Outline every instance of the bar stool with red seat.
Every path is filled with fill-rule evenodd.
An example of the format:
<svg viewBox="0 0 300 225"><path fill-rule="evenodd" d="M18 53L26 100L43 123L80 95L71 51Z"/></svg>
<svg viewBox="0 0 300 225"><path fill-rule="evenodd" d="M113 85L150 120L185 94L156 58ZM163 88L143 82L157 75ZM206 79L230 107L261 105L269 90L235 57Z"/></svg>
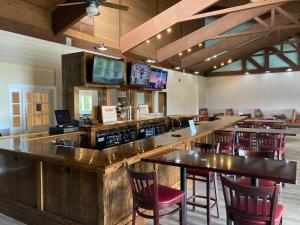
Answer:
<svg viewBox="0 0 300 225"><path fill-rule="evenodd" d="M217 184L217 178L215 173L213 172L196 169L187 169L187 179L189 179L193 181L192 186L192 191L193 191L191 196L187 197L187 204L191 205L193 206L193 210L194 212L196 206L198 207L205 208L207 211L207 224L210 224L210 220L211 208L215 206L216 206L217 214L218 219L219 217L219 200ZM195 142L191 142L191 148L194 150L201 152L208 153L212 153L216 154L219 153L219 144L215 145L211 144L199 143ZM205 182L206 184L206 195L197 195L196 192L196 181ZM211 183L214 183L215 194L215 198L211 198L210 191ZM206 204L202 204L198 203L197 204L195 200L198 198L206 199ZM213 204L210 204L212 200Z"/></svg>
<svg viewBox="0 0 300 225"><path fill-rule="evenodd" d="M141 217L149 219L153 219L155 225L159 225L159 219L164 218L177 212L181 213L180 214L180 224L183 225L184 223L183 217L184 211L184 192L162 185L158 184L157 179L157 171L149 172L139 172L131 170L127 167L129 182L131 187L133 199L133 210L132 225L134 225L136 220L136 213ZM172 207L172 210L162 214L160 214L160 211L171 207L178 205L174 210ZM143 210L148 210L153 211L153 215L146 214Z"/></svg>
<svg viewBox="0 0 300 225"><path fill-rule="evenodd" d="M270 152L275 152L276 154L275 158L281 160L285 160L285 155L286 149L285 151L284 136L281 134L275 134L261 133L257 135L257 147L259 151Z"/></svg>
<svg viewBox="0 0 300 225"><path fill-rule="evenodd" d="M262 152L250 150L239 150L239 154L243 156L250 157L256 157L263 158L274 159L274 152ZM276 183L276 182L271 180L259 179L258 184L259 187L271 187L277 184ZM250 186L252 186L251 179L252 178L246 177L242 177L237 179L236 178L235 182L241 185Z"/></svg>
<svg viewBox="0 0 300 225"><path fill-rule="evenodd" d="M220 130L216 130L214 134L215 134L215 143L219 143L220 145L220 152L230 154L232 155L235 154L235 150L239 148L241 146L236 142L235 138L236 140L235 132L229 131Z"/></svg>
<svg viewBox="0 0 300 225"><path fill-rule="evenodd" d="M227 224L233 224L231 223L242 225L277 225L282 224L282 218L284 207L280 204L278 204L278 197L280 189L280 185L276 185L269 187L251 187L238 184L230 180L223 175L221 178L225 202L227 218Z"/></svg>

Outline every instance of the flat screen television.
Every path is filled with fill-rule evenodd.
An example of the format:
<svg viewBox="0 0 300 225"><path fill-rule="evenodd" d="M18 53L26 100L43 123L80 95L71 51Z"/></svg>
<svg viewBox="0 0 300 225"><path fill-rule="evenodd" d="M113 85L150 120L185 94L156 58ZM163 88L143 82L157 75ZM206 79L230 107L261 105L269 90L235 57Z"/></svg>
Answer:
<svg viewBox="0 0 300 225"><path fill-rule="evenodd" d="M147 86L149 83L150 76L151 70L151 66L141 63L134 63L133 65L132 63L129 79L129 84L134 85L138 85Z"/></svg>
<svg viewBox="0 0 300 225"><path fill-rule="evenodd" d="M150 76L150 79L148 87L154 89L166 89L166 88L168 73L167 71L159 70L161 69L156 69L152 68Z"/></svg>
<svg viewBox="0 0 300 225"><path fill-rule="evenodd" d="M101 56L97 56L95 55L93 59L93 64L92 71L91 82L95 83L104 84L123 84L124 82L124 64L123 60L119 59L110 58Z"/></svg>

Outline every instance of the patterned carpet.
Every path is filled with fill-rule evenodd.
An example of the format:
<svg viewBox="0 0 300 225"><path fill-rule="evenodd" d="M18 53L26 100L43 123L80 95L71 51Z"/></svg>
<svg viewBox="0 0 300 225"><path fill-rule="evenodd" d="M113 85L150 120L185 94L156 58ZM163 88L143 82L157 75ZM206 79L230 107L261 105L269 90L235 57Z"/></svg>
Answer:
<svg viewBox="0 0 300 225"><path fill-rule="evenodd" d="M298 185L292 185L286 184L286 185L280 198L280 203L284 205L285 209L283 220L283 225L300 225L300 185L298 181ZM300 129L290 129L298 133L297 137L287 137L287 159L290 160L297 161L299 166L300 164ZM197 209L193 213L189 205L188 212L188 225L195 225L206 224L206 217L204 209ZM221 185L219 182L219 192L221 200L220 213L220 218L216 218L212 215L211 225L222 225L226 224L226 218L223 198L223 194L221 189ZM4 215L0 215L0 225L25 225ZM170 225L175 225L179 224L178 215L176 215L164 220L160 220L161 224ZM297 180L300 181L300 166L297 167ZM197 190L201 191L205 189L203 185L198 185ZM215 211L213 208L212 214L215 215ZM147 225L153 224L151 221Z"/></svg>

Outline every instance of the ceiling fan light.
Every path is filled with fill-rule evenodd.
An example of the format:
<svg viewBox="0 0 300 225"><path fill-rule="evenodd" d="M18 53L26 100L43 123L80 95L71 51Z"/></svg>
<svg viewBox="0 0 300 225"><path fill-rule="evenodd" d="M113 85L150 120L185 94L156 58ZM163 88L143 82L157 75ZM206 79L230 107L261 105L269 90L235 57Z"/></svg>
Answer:
<svg viewBox="0 0 300 225"><path fill-rule="evenodd" d="M86 9L86 13L91 16L98 16L100 13L96 4L93 0L88 7Z"/></svg>

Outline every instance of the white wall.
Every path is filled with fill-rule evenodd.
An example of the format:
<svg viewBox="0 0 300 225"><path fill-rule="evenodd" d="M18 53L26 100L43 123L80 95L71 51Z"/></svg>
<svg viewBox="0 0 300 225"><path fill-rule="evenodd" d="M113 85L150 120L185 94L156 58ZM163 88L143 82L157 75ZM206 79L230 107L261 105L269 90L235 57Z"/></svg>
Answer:
<svg viewBox="0 0 300 225"><path fill-rule="evenodd" d="M283 72L285 73L263 74L249 75L207 78L206 83L206 103L208 108L212 110L216 109L216 110L228 108L232 108L236 110L241 109L249 109L260 108L264 111L277 111L289 109L295 109L300 113L300 72Z"/></svg>
<svg viewBox="0 0 300 225"><path fill-rule="evenodd" d="M179 72L172 70L168 70L168 79L166 91L167 93L167 115L182 114L198 114L198 110L199 106L205 104L204 101L205 97L204 96L204 86L205 78L199 76L195 76L190 74Z"/></svg>

